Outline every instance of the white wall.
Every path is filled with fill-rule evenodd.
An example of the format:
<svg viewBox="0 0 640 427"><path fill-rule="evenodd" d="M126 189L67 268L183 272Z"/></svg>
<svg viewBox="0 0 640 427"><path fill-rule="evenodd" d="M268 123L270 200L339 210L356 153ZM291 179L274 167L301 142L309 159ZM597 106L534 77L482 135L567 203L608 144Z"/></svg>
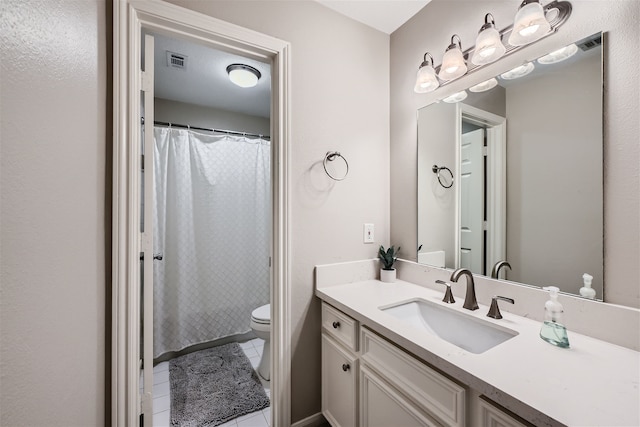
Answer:
<svg viewBox="0 0 640 427"><path fill-rule="evenodd" d="M237 113L229 111L170 100L159 98L155 98L154 103L154 109L155 121L168 122L200 127L211 129L211 128L259 134L264 135L270 135L270 122L269 118L260 117Z"/></svg>
<svg viewBox="0 0 640 427"><path fill-rule="evenodd" d="M573 14L558 33L524 49L524 54L531 60L555 48L602 30L607 32L606 43L604 144L605 222L605 299L610 302L640 308L640 287L637 280L640 275L640 185L639 172L640 162L638 138L640 123L638 115L640 100L638 70L640 66L640 56L627 54L636 50L640 34L640 2L633 0L606 1L572 0ZM434 54L436 65L441 62L443 52L454 33L459 33L465 49L472 45L486 13L491 12L494 16L498 27L503 28L512 22L518 2L467 0L434 0L409 21L391 35L391 241L404 247L413 247L417 244L416 233L416 110L437 98L445 96L487 79L502 70L517 66L522 59L515 55L506 58L431 94L414 94L413 89L417 69L426 50Z"/></svg>
<svg viewBox="0 0 640 427"><path fill-rule="evenodd" d="M105 423L105 361L107 357L105 309L108 303L109 218L110 180L106 123L111 112L107 99L107 33L104 2L51 0L41 1L3 0L0 4L0 43L3 60L0 64L0 179L1 185L0 230L0 426L96 426Z"/></svg>

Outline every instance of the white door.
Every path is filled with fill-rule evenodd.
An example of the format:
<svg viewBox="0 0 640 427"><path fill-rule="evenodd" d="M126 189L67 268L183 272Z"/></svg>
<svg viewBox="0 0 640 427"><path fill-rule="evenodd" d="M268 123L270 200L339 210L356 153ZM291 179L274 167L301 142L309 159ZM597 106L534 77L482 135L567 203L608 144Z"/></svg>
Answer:
<svg viewBox="0 0 640 427"><path fill-rule="evenodd" d="M468 268L474 273L483 274L484 229L484 161L483 154L484 150L485 130L479 129L462 134L461 153L461 177L460 190L461 194L460 213L460 267Z"/></svg>
<svg viewBox="0 0 640 427"><path fill-rule="evenodd" d="M141 232L140 236L141 260L141 287L140 291L141 313L140 335L141 339L140 360L142 383L140 390L140 413L142 417L144 427L151 427L153 420L152 397L153 385L153 265L154 261L153 246L153 200L154 190L153 186L154 142L153 138L154 108L154 37L145 34L143 41L144 60L140 72L141 104L141 110L143 117L142 135L141 186Z"/></svg>

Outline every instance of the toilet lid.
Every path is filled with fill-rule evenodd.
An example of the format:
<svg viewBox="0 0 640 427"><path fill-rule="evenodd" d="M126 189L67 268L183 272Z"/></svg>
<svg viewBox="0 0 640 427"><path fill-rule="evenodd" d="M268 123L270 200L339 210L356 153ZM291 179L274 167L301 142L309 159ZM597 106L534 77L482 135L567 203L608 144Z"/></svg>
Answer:
<svg viewBox="0 0 640 427"><path fill-rule="evenodd" d="M270 323L270 304L266 304L253 310L252 315L251 314L252 319L260 323Z"/></svg>

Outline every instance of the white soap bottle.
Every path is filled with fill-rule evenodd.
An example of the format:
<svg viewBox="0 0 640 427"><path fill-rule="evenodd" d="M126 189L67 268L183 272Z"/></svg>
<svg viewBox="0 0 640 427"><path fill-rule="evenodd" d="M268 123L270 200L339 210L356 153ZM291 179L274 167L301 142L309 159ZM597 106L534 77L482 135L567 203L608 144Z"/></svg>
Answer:
<svg viewBox="0 0 640 427"><path fill-rule="evenodd" d="M582 277L583 277L583 281L584 285L585 286L581 287L579 291L581 296L587 298L591 299L595 299L596 293L595 289L591 288L593 277L587 273L584 273Z"/></svg>
<svg viewBox="0 0 640 427"><path fill-rule="evenodd" d="M563 306L558 300L558 296L559 288L551 286L542 288L550 292L550 298L545 304L545 312L544 321L540 331L540 337L544 340L556 346L565 348L569 347L569 342L566 328L563 323Z"/></svg>

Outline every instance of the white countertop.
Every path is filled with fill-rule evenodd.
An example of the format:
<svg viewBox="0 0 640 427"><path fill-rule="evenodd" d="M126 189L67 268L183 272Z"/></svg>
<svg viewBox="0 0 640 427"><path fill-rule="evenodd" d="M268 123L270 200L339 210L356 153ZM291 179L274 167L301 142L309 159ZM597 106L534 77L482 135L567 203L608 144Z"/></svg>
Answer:
<svg viewBox="0 0 640 427"><path fill-rule="evenodd" d="M486 317L488 306L480 305L480 310L470 311L462 308L463 299L458 297L455 304L443 304L444 286L441 292L399 280L394 283L384 283L377 280L364 280L348 284L317 288L316 295L366 326L391 340L423 360L536 425L601 426L640 426L640 353L629 349L569 331L570 349L558 348L539 338L540 322L502 311L503 319L497 320ZM420 298L516 331L518 335L480 354L473 354L410 325L380 310L379 307L410 300Z"/></svg>

